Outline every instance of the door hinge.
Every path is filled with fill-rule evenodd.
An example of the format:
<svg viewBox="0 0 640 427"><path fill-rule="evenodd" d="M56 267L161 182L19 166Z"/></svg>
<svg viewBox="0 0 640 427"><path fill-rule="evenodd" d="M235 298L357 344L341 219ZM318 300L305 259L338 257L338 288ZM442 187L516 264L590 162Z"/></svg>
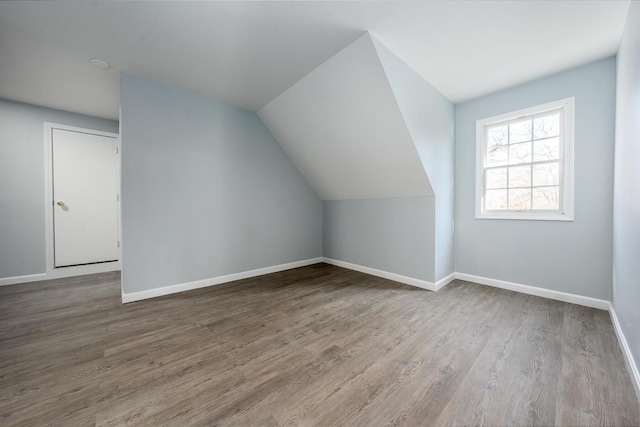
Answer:
<svg viewBox="0 0 640 427"><path fill-rule="evenodd" d="M117 241L117 246L119 249L120 245L120 241Z"/></svg>
<svg viewBox="0 0 640 427"><path fill-rule="evenodd" d="M119 150L119 148L117 147L115 147L115 153L118 154Z"/></svg>
<svg viewBox="0 0 640 427"><path fill-rule="evenodd" d="M116 195L116 201L119 201L120 200L120 196L118 195Z"/></svg>

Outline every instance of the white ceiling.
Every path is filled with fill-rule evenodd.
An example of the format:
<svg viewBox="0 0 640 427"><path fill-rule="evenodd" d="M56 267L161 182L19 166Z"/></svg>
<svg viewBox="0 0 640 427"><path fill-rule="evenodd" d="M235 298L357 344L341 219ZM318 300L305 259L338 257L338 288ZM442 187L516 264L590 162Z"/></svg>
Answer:
<svg viewBox="0 0 640 427"><path fill-rule="evenodd" d="M118 118L119 72L123 71L213 96L243 108L258 110L368 30L453 102L463 101L555 72L615 54L630 1L529 0L522 1L310 2L0 2L0 97L108 118ZM100 58L114 65L111 70L101 70L89 65L90 58Z"/></svg>

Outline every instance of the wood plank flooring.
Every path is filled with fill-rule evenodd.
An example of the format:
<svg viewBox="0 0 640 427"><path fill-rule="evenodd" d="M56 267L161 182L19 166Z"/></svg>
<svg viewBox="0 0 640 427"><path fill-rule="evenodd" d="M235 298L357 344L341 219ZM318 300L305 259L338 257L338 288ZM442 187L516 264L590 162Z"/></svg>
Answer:
<svg viewBox="0 0 640 427"><path fill-rule="evenodd" d="M455 280L437 294L325 264L316 265L160 298L122 305L118 272L0 288L0 426L58 425L63 426L190 426L324 426L567 425L640 425L639 407L607 312Z"/></svg>

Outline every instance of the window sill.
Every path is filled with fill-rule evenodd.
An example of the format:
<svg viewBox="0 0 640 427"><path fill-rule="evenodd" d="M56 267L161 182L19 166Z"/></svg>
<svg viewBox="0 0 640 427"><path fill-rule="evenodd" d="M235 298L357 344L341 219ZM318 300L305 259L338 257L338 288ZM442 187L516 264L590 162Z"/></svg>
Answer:
<svg viewBox="0 0 640 427"><path fill-rule="evenodd" d="M544 213L539 214L533 213L519 213L515 212L503 213L498 213L492 212L490 213L476 213L475 218L478 219L501 220L511 220L556 221L561 221L568 222L574 221L573 217L566 214Z"/></svg>

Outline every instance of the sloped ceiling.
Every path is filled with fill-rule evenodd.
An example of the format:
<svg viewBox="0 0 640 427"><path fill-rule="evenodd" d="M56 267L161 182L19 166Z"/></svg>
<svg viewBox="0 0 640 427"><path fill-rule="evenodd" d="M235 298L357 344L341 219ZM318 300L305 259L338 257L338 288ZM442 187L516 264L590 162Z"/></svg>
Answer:
<svg viewBox="0 0 640 427"><path fill-rule="evenodd" d="M285 150L323 200L331 200L421 196L432 195L433 191L400 111L373 43L371 36L367 33L328 60L274 100L259 110L258 114L271 130Z"/></svg>
<svg viewBox="0 0 640 427"><path fill-rule="evenodd" d="M615 54L628 10L629 1L476 1L436 0L408 2L391 1L215 2L93 2L73 1L51 2L0 2L0 97L117 120L121 71L211 96L258 113L322 199L329 200L433 195L439 181L438 150L425 153L422 138L427 121L421 121L421 107L414 104L414 90L405 86L401 74L426 81L454 103ZM373 32L392 53L382 63L368 30ZM111 62L113 68L103 71L89 65L89 59L97 57ZM398 61L408 66L394 77L384 71ZM448 120L429 122L431 131Z"/></svg>
<svg viewBox="0 0 640 427"><path fill-rule="evenodd" d="M75 112L117 119L119 100L119 73L124 72L215 97L228 103L255 111L268 103L300 79L367 31L374 34L406 63L453 102L459 102L616 54L629 4L629 0L479 1L438 0L422 1L180 1L77 1L0 1L0 97ZM112 64L111 70L101 70L90 66L90 58L100 58Z"/></svg>

